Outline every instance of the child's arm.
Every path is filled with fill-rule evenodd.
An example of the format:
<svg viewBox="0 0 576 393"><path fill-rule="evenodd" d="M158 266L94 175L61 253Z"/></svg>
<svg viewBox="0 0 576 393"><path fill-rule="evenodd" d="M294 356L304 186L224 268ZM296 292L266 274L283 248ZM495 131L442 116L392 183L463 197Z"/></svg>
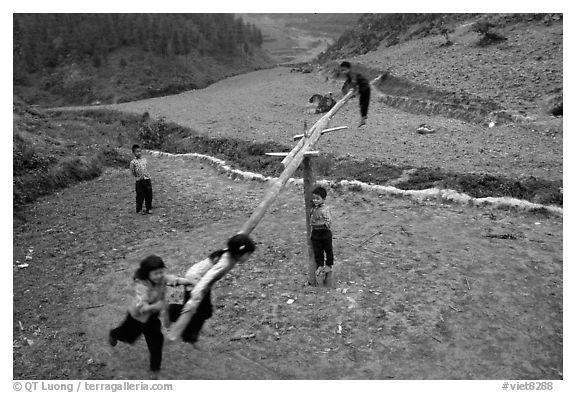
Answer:
<svg viewBox="0 0 576 393"><path fill-rule="evenodd" d="M161 311L165 305L163 300L158 301L154 303L149 303L148 288L143 284L140 283L135 285L136 299L136 309L143 313L150 311Z"/></svg>
<svg viewBox="0 0 576 393"><path fill-rule="evenodd" d="M150 304L145 303L140 306L139 310L144 313L150 311L155 311L159 312L163 310L165 308L166 304L164 300L161 300L154 303Z"/></svg>
<svg viewBox="0 0 576 393"><path fill-rule="evenodd" d="M191 285L194 283L193 282L187 279L182 277L178 277L174 275L165 275L166 281L166 285L170 286L187 285Z"/></svg>
<svg viewBox="0 0 576 393"><path fill-rule="evenodd" d="M330 229L331 229L332 223L332 216L329 208L327 207L326 206L324 216L326 223L327 228Z"/></svg>
<svg viewBox="0 0 576 393"><path fill-rule="evenodd" d="M191 293L191 297L185 305L181 313L190 312L195 313L200 303L213 284L224 276L232 267L229 260L224 255L218 263L207 272L198 282L194 287Z"/></svg>
<svg viewBox="0 0 576 393"><path fill-rule="evenodd" d="M131 161L130 164L130 168L131 174L135 177L137 177L135 165L133 161Z"/></svg>

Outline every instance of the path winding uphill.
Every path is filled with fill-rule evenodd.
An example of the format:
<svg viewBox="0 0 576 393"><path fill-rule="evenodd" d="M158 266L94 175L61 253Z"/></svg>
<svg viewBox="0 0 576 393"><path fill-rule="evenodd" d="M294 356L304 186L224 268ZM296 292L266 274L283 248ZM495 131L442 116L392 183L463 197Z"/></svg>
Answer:
<svg viewBox="0 0 576 393"><path fill-rule="evenodd" d="M302 190L287 186L253 234L259 250L249 262L232 270L214 289L215 316L208 322L197 349L177 343L165 346L163 379L562 379L562 219L510 211L490 210L335 190L330 195L334 224L338 288L330 291L307 286L307 263L303 246L304 226ZM165 258L171 272L181 275L191 263L218 247L240 227L260 201L268 184L230 180L199 160L171 157L149 157L155 193L154 215L144 216L134 214L133 183L126 171L111 170L95 181L80 183L25 208L22 214L28 223L14 228L14 253L16 260L30 254L29 267L14 270L15 379L145 379L148 356L143 339L134 348L121 344L113 349L106 345L106 331L119 322L131 297L131 275L141 257L155 252ZM361 249L353 246L371 238Z"/></svg>
<svg viewBox="0 0 576 393"><path fill-rule="evenodd" d="M378 103L376 92L371 103L368 126L361 129L355 128L359 118L357 100L352 100L341 109L331 122L331 126L348 125L349 130L324 136L318 147L322 152L359 159L372 158L391 165L420 168L438 168L457 173L484 173L519 178L532 176L552 180L562 180L562 135L545 129L536 129L520 124L515 124L490 127L437 116L410 114ZM289 68L280 67L237 76L221 81L205 89L192 91L177 95L102 107L137 113L149 112L153 117L160 117L214 137L222 136L257 141L276 141L289 147L294 145L293 135L301 133L305 123L310 128L321 116L306 113L309 98L313 93L340 92L341 81L327 78L321 73L291 73ZM437 132L427 135L417 134L417 128L424 123L432 126Z"/></svg>

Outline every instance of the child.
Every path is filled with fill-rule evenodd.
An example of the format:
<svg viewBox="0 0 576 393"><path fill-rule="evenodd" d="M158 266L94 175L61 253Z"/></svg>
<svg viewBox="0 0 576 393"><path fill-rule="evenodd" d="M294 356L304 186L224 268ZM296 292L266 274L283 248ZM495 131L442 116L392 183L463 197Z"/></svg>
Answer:
<svg viewBox="0 0 576 393"><path fill-rule="evenodd" d="M120 341L133 344L140 335L144 335L150 354L150 370L156 374L161 368L163 342L164 338L161 331L161 323L159 317L160 312L165 308L166 285L186 285L191 283L186 279L170 275L164 275L165 265L162 259L155 255L150 255L141 261L139 269L134 274L136 301L129 309L126 317L120 326L110 331L109 336L109 342L113 347Z"/></svg>
<svg viewBox="0 0 576 393"><path fill-rule="evenodd" d="M130 169L132 174L136 179L136 212L139 213L142 211L142 207L144 200L146 209L142 214L152 214L152 187L149 173L147 169L147 163L146 159L142 157L142 150L138 144L133 144L132 151L135 157L130 163Z"/></svg>
<svg viewBox="0 0 576 393"><path fill-rule="evenodd" d="M192 283L193 289L186 294L186 304L177 308L173 307L171 311L172 320L176 321L171 327L167 336L169 340L176 340L180 335L185 342L193 344L198 340L199 333L205 321L212 316L212 306L210 296L211 287L233 268L236 263L243 263L247 261L256 248L254 243L247 234L237 234L228 240L227 248L213 252L205 259L193 265L186 273L186 279Z"/></svg>
<svg viewBox="0 0 576 393"><path fill-rule="evenodd" d="M340 65L340 72L346 76L346 79L342 89L343 94L347 93L349 89L354 89L355 93L359 93L359 100L361 119L358 127L360 128L366 124L368 108L370 99L370 91L371 93L370 82L364 76L356 72L351 71L351 64L347 61L343 61Z"/></svg>
<svg viewBox="0 0 576 393"><path fill-rule="evenodd" d="M317 267L316 274L328 273L332 271L333 261L332 236L331 227L332 218L329 209L325 204L325 200L327 196L327 192L323 187L319 186L312 191L312 200L313 204L310 221L311 229L311 239L314 256Z"/></svg>

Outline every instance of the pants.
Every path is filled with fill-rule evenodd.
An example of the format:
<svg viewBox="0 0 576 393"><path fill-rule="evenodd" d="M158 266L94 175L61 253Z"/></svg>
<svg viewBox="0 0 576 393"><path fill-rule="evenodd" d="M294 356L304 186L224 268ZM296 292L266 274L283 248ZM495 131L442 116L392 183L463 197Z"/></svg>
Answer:
<svg viewBox="0 0 576 393"><path fill-rule="evenodd" d="M367 117L368 109L370 98L370 93L371 93L370 89L366 89L364 90L359 90L359 99L360 111L362 118Z"/></svg>
<svg viewBox="0 0 576 393"><path fill-rule="evenodd" d="M143 334L145 338L150 354L150 370L155 371L159 371L161 367L162 355L162 351L164 339L161 329L161 323L158 317L158 314L151 315L146 323L143 323L135 319L129 314L128 315L122 324L116 328L110 331L110 336L117 340L131 344L133 344L140 335Z"/></svg>
<svg viewBox="0 0 576 393"><path fill-rule="evenodd" d="M211 294L209 290L199 305L199 306L194 315L182 333L182 340L192 344L198 340L199 333L201 330L205 321L211 317L213 313L213 309L211 301ZM178 318L184 305L176 304L171 304L168 309L170 321L175 322ZM190 291L185 291L184 303L190 299Z"/></svg>
<svg viewBox="0 0 576 393"><path fill-rule="evenodd" d="M136 191L136 212L141 212L143 203L145 201L146 210L152 210L152 197L153 199L151 180L149 179L143 179L141 180L137 180L135 185Z"/></svg>
<svg viewBox="0 0 576 393"><path fill-rule="evenodd" d="M327 266L332 266L334 258L333 259L332 238L332 232L328 229L313 229L311 235L311 239L315 260L317 267L324 266L324 255L325 257L325 261Z"/></svg>

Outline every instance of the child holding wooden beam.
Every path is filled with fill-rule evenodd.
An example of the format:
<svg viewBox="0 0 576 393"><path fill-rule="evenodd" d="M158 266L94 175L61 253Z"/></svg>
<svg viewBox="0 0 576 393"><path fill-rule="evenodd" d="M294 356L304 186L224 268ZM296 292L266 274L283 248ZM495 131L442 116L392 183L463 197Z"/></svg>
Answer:
<svg viewBox="0 0 576 393"><path fill-rule="evenodd" d="M227 248L214 251L205 259L191 266L184 277L194 286L185 296L186 303L178 308L173 306L171 312L171 319L175 322L170 328L167 336L169 340L175 340L180 337L186 342L193 344L197 341L199 333L205 321L212 316L211 291L212 286L226 274L238 263L245 263L255 250L256 246L249 236L244 234L238 234L228 239Z"/></svg>
<svg viewBox="0 0 576 393"><path fill-rule="evenodd" d="M354 89L355 94L359 94L359 101L361 118L358 127L363 127L366 123L371 90L369 80L361 74L351 70L351 64L347 61L343 61L340 65L340 72L346 76L345 82L342 88L342 93L346 94L350 89Z"/></svg>

